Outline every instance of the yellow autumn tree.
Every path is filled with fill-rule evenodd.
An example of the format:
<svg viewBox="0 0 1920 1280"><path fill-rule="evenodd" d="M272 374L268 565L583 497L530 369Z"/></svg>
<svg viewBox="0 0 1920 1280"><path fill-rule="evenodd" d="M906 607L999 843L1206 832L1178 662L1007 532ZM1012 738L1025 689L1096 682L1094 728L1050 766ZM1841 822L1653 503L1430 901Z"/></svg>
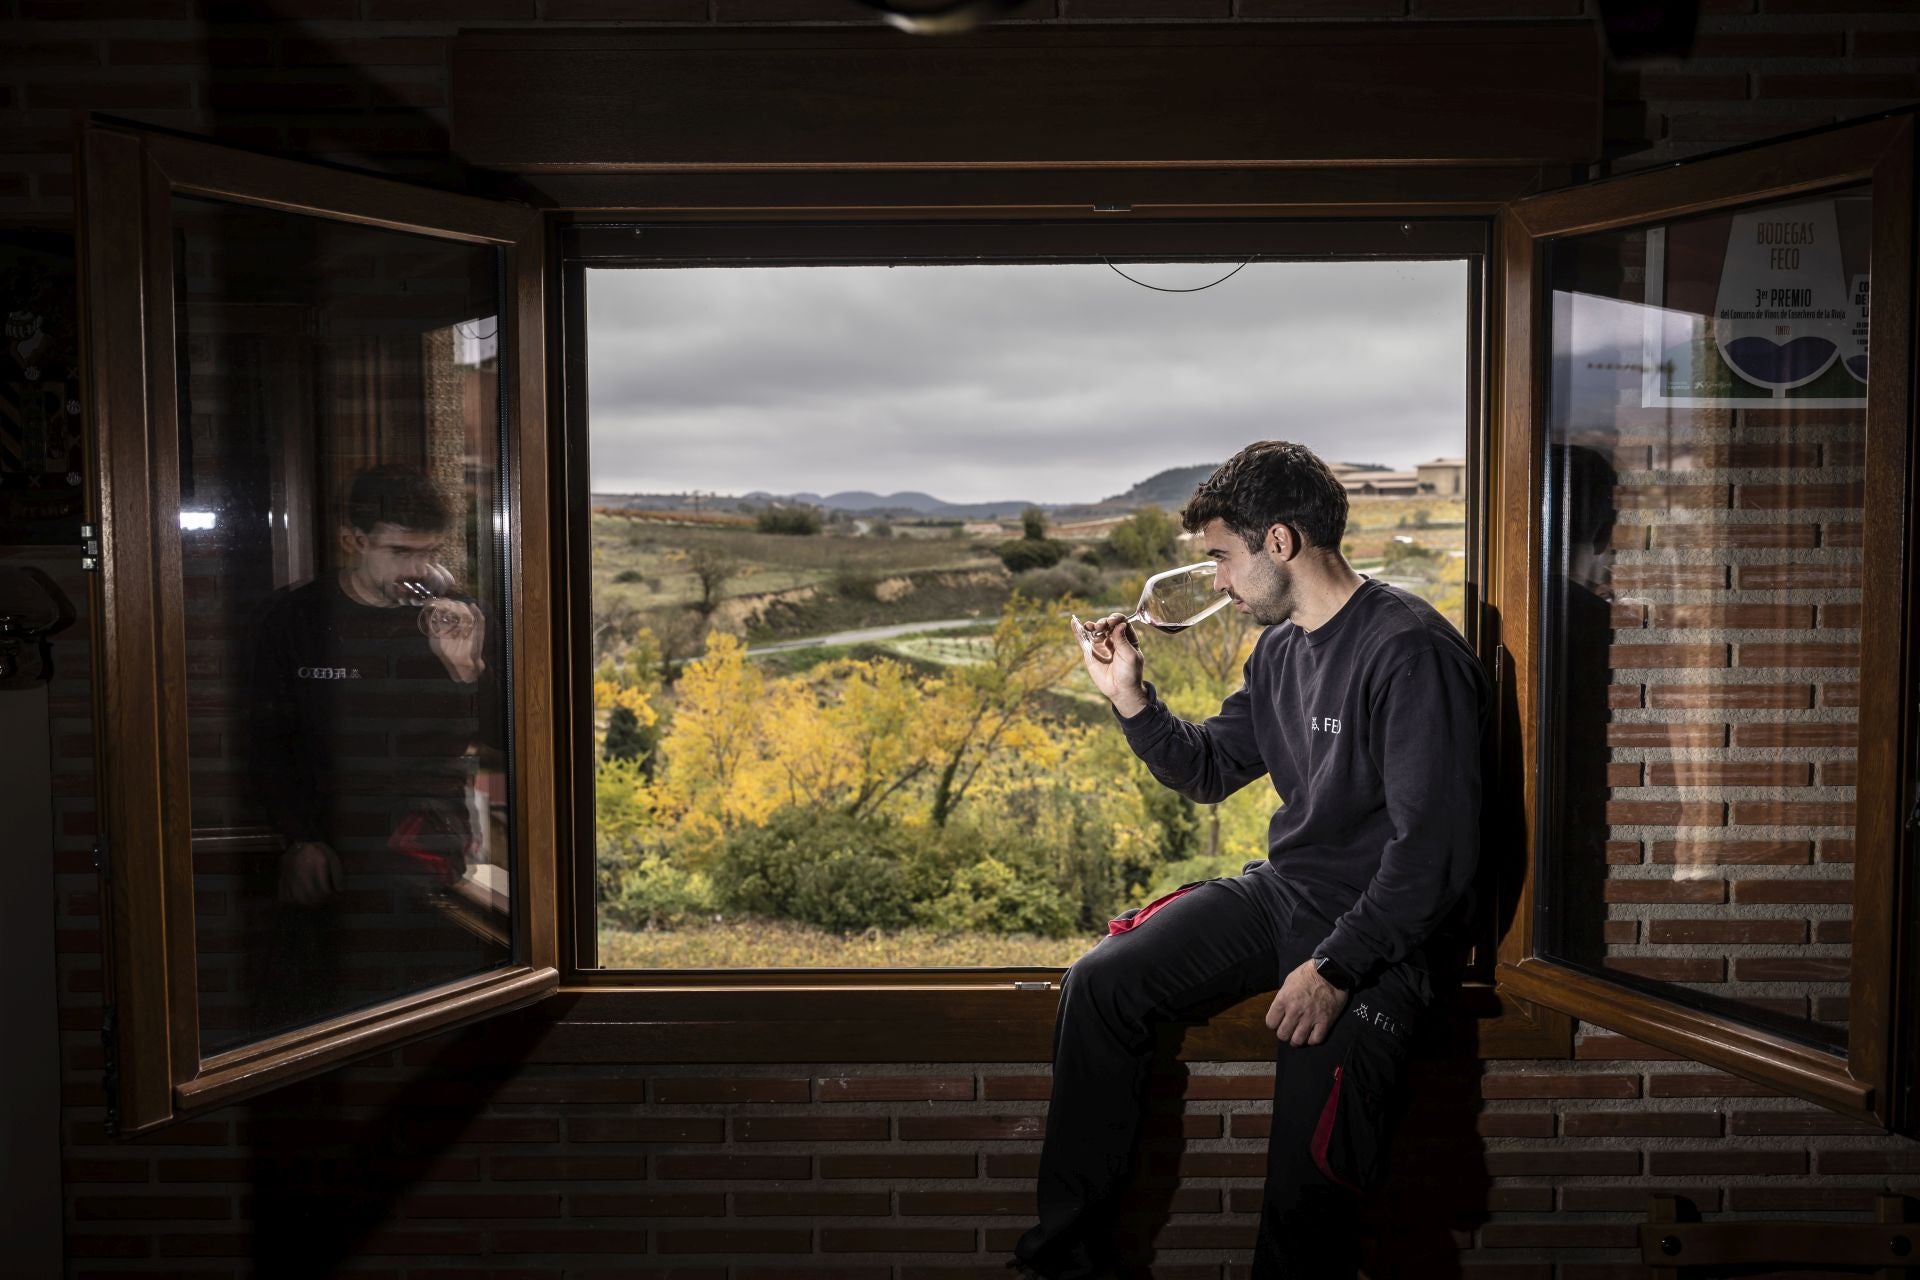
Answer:
<svg viewBox="0 0 1920 1280"><path fill-rule="evenodd" d="M786 804L838 809L855 818L878 813L928 770L920 718L925 692L906 665L888 659L862 660L842 659L778 683L772 691L766 722L766 742L770 763L786 780Z"/></svg>
<svg viewBox="0 0 1920 1280"><path fill-rule="evenodd" d="M709 851L726 833L743 824L760 824L781 804L781 779L769 761L763 728L768 722L768 687L762 673L747 662L742 640L726 632L713 632L703 656L688 664L676 684L677 696L671 723L662 742L658 810L675 826L676 844L693 851Z"/></svg>
<svg viewBox="0 0 1920 1280"><path fill-rule="evenodd" d="M593 703L597 725L603 728L608 715L617 708L633 712L639 728L646 729L657 723L660 716L655 702L661 690L659 645L652 631L643 628L634 633L626 648L603 660L594 670Z"/></svg>
<svg viewBox="0 0 1920 1280"><path fill-rule="evenodd" d="M944 826L965 799L984 769L1001 752L1048 750L1049 729L1035 721L1039 698L1068 675L1079 662L1079 651L1064 635L1063 619L1076 603L1067 599L1042 603L1014 593L993 633L986 662L950 669L946 676L930 684L925 716L928 759L933 775L928 817L933 826Z"/></svg>

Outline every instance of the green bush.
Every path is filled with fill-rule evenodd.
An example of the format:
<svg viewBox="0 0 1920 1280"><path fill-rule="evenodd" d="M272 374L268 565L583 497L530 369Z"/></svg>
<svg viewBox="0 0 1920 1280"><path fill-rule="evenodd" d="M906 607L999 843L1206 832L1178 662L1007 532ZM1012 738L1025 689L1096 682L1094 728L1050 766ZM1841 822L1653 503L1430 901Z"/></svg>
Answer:
<svg viewBox="0 0 1920 1280"><path fill-rule="evenodd" d="M819 510L811 507L771 507L760 511L756 517L756 530L764 533L800 536L820 534L822 527L822 519Z"/></svg>
<svg viewBox="0 0 1920 1280"><path fill-rule="evenodd" d="M1109 536L1108 543L1114 554L1121 562L1137 568L1154 568L1172 565L1178 546L1180 526L1174 518L1157 506L1150 505L1141 508L1130 518L1115 527Z"/></svg>
<svg viewBox="0 0 1920 1280"><path fill-rule="evenodd" d="M1444 557L1444 552L1438 549L1428 549L1415 542L1402 542L1395 539L1386 544L1383 556L1383 569L1388 571L1417 572L1430 569Z"/></svg>
<svg viewBox="0 0 1920 1280"><path fill-rule="evenodd" d="M1024 844L1006 831L977 829L957 824L944 829L907 828L885 820L853 818L838 812L791 808L776 813L766 826L740 830L728 838L714 874L714 896L728 912L786 919L844 933L875 929L896 929L916 923L943 930L1070 936L1079 922L1078 896L1058 883L1047 851Z"/></svg>
<svg viewBox="0 0 1920 1280"><path fill-rule="evenodd" d="M1100 580L1098 571L1081 561L1067 560L1043 569L1032 570L1022 574L1015 585L1017 590L1030 599L1045 601L1066 598L1087 599L1095 597Z"/></svg>
<svg viewBox="0 0 1920 1280"><path fill-rule="evenodd" d="M716 907L713 886L705 874L676 867L660 853L648 852L629 866L602 870L600 884L602 916L609 921L633 929L671 927L714 912Z"/></svg>
<svg viewBox="0 0 1920 1280"><path fill-rule="evenodd" d="M854 818L838 812L791 808L776 813L764 827L743 828L727 839L715 874L717 895L727 910L794 920L842 932L872 928L896 928L910 922L912 893L907 866L910 842L889 822Z"/></svg>
<svg viewBox="0 0 1920 1280"><path fill-rule="evenodd" d="M614 581L618 583L644 583L646 579L644 574L637 570L629 569L621 571L615 575Z"/></svg>
<svg viewBox="0 0 1920 1280"><path fill-rule="evenodd" d="M835 848L822 860L800 870L788 917L842 934L875 928L898 929L913 919L907 871L901 862L882 853L863 852L853 848Z"/></svg>
<svg viewBox="0 0 1920 1280"><path fill-rule="evenodd" d="M944 932L1021 933L1063 938L1075 931L1074 910L1058 887L1032 874L1031 869L1015 868L991 856L956 870L942 896L921 905L918 912L921 922Z"/></svg>
<svg viewBox="0 0 1920 1280"><path fill-rule="evenodd" d="M1015 573L1051 567L1065 557L1069 549L1064 543L1049 539L1022 539L1001 544L996 550L1005 566Z"/></svg>

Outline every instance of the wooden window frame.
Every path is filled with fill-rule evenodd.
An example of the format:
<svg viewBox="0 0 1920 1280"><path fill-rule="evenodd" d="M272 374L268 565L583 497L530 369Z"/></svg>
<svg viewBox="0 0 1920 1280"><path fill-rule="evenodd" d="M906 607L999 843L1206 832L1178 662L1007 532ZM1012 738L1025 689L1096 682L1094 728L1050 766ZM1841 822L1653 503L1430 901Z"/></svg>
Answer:
<svg viewBox="0 0 1920 1280"><path fill-rule="evenodd" d="M475 33L456 40L453 65L454 150L506 195L546 205L550 217L348 172L251 155L133 127L91 128L81 152L81 227L87 265L93 479L102 556L94 622L113 1113L127 1136L394 1043L537 1000L558 982L578 886L554 892L574 776L556 771L570 749L567 722L582 673L551 664L569 645L564 470L565 377L542 373L562 355L555 224L573 215L667 221L1139 218L1472 219L1489 226L1508 199L1553 186L1599 155L1600 53L1592 24L1288 24L1059 30L1008 26L932 46L873 31ZM507 342L515 354L511 569L516 612L516 966L503 974L410 997L202 1062L197 1055L180 605L163 575L178 572L178 530L168 519L169 459L146 465L151 441L170 438L171 321L164 206L174 190L365 223L501 245L511 261ZM732 974L656 987L584 973L568 958L565 988L531 1012L547 1045L585 1060L661 1062L1047 1060L1055 998L1012 988L1007 975L874 986L867 975L804 975L799 985L755 986ZM1489 1057L1566 1056L1572 1027L1565 1015L1480 983L1463 992L1451 1045ZM1266 1060L1274 1050L1256 1001L1184 1032L1187 1058ZM876 133L868 107L794 89L793 72L825 57L857 79L888 83L899 107ZM726 84L713 112L674 111L668 134L632 134L634 86L676 105ZM1339 103L1311 132L1287 124L1271 93L1277 65L1301 105ZM797 165L767 133L737 125L775 111L789 128L776 137L832 145ZM989 117L950 109L989 67L995 90ZM1500 315L1503 266L1490 255L1479 314ZM554 165L513 160L527 143L581 147ZM1483 326L1477 371L1504 368L1495 325ZM1482 503L1499 491L1500 457L1481 453ZM1116 129L1114 110L1146 105L1152 128ZM1524 885L1502 886L1498 920L1516 910ZM1353 99L1355 76L1379 79L1382 93ZM597 105L577 114L562 99L583 87ZM1488 379L1474 401L1484 442ZM742 74L710 75L714 53ZM904 49L922 71L900 77Z"/></svg>
<svg viewBox="0 0 1920 1280"><path fill-rule="evenodd" d="M1545 547L1540 494L1546 409L1545 248L1556 238L1618 229L1870 183L1874 202L1869 399L1867 417L1865 545L1875 549L1862 566L1861 678L1880 689L1861 698L1848 1052L1830 1052L1558 963L1542 955L1536 942L1534 888L1545 855L1537 769L1526 769L1522 799L1530 871L1524 900L1502 952L1500 988L1592 1023L1884 1127L1913 1130L1915 907L1908 814L1915 774L1915 634L1907 614L1916 599L1912 514L1916 483L1912 442L1914 116L1902 114L1515 202L1502 217L1501 254L1507 278L1500 470L1507 480L1500 497L1505 642L1515 657L1516 704L1533 712L1522 717L1519 760L1541 760L1542 562Z"/></svg>
<svg viewBox="0 0 1920 1280"><path fill-rule="evenodd" d="M654 220L641 227L581 211L560 228L553 263L558 277L551 363L559 371L553 434L554 510L572 517L554 529L556 651L572 654L568 671L591 671L589 567L584 535L589 459L582 276L587 266L642 266L689 261L767 265L793 261L924 260L969 255L1088 257L1151 254L1235 257L1254 243L1296 258L1463 256L1480 267L1470 272L1467 412L1471 548L1482 593L1499 576L1492 562L1488 496L1494 492L1486 375L1494 363L1486 333L1494 296L1491 216L1441 222L1412 211L1394 221L1327 220L1321 203L1208 211L1210 218L1066 220L1061 210L1013 203L942 223L911 207L889 211L897 221L848 224L849 210L811 222L770 224L735 211L672 211L691 226ZM555 702L566 723L555 737L567 832L559 873L563 1004L552 1012L565 1026L584 1021L619 1044L618 1059L663 1062L873 1061L1048 1060L1061 969L618 971L593 968L594 884L590 686L582 680ZM1494 962L1504 927L1525 897L1523 864L1489 875L1482 942L1444 1043L1492 1057L1565 1057L1571 1050L1570 1020L1494 989ZM1180 1055L1191 1060L1265 1060L1274 1054L1272 1034L1263 1024L1266 996L1218 1010L1181 1034ZM1497 610L1470 591L1469 632L1491 670L1498 661ZM1001 174L1002 189L1018 193L1021 176ZM1516 824L1490 813L1489 831Z"/></svg>
<svg viewBox="0 0 1920 1280"><path fill-rule="evenodd" d="M520 627L513 653L513 714L520 729L514 759L514 955L510 965L203 1058L197 1000L184 615L181 581L173 252L168 202L182 194L497 247L505 259L501 349L511 354L501 399L507 417L506 506L512 530L508 560L509 598L522 616L542 617L547 607L543 262L540 219L532 211L128 127L89 124L81 133L79 165L91 476L100 570L93 583L93 640L105 952L110 1128L126 1137L390 1045L538 999L554 990L552 754L539 725L551 698L546 630ZM199 844L259 841L259 833L205 832Z"/></svg>

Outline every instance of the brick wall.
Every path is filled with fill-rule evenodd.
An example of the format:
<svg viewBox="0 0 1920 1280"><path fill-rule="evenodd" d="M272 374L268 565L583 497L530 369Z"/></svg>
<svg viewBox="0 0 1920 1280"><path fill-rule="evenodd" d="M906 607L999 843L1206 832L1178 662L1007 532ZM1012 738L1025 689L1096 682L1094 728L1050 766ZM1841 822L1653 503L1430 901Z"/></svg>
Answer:
<svg viewBox="0 0 1920 1280"><path fill-rule="evenodd" d="M844 1276L873 1280L993 1275L1028 1200L1042 1104L1038 1068L997 1064L642 1068L575 1062L542 1048L536 1012L415 1046L128 1144L105 1142L100 1088L98 905L91 864L93 739L82 640L68 633L52 701L66 1222L71 1276L336 1274L391 1280ZM1887 1137L1608 1034L1582 1028L1572 1062L1428 1062L1382 1207L1380 1275L1439 1275L1586 1280L1637 1275L1631 1231L1650 1190L1676 1190L1712 1213L1861 1216L1881 1190L1920 1193L1920 1144ZM249 143L372 163L397 173L445 179L445 40L458 27L543 23L868 21L830 0L0 0L0 218L60 225L69 216L71 112L92 109ZM1609 75L1608 149L1626 169L1846 117L1920 96L1920 14L1898 0L1707 0L1698 59ZM1267 1083L1256 1064L1199 1064L1159 1096L1144 1161L1164 1278L1240 1276L1253 1222ZM1237 0L1037 0L1021 20L1547 17L1579 14L1579 0ZM1753 760L1838 765L1786 739ZM43 560L78 600L86 589L66 553ZM1654 833L1635 852L1657 866L1667 838Z"/></svg>

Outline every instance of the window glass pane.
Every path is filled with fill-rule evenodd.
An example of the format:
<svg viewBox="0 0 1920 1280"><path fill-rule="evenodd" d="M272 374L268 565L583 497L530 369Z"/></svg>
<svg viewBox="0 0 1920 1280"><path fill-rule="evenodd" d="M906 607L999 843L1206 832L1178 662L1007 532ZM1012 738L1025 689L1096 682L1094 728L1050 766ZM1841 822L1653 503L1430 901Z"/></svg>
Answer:
<svg viewBox="0 0 1920 1280"><path fill-rule="evenodd" d="M1546 771L1542 920L1546 954L1672 998L1819 1044L1845 1045L1854 829L1870 198L1859 190L1551 244L1552 360L1546 496Z"/></svg>
<svg viewBox="0 0 1920 1280"><path fill-rule="evenodd" d="M1469 574L1465 450L1470 264L1460 261L1258 262L1200 293L1153 292L1096 263L587 270L600 964L612 968L1056 966L1072 962L1120 911L1263 855L1274 790L1256 783L1217 807L1197 807L1161 788L1134 759L1081 667L1067 617L1134 605L1149 574L1205 558L1182 537L1177 513L1212 467L1257 438L1296 438L1339 465L1353 498L1346 548L1358 567L1427 595L1460 624ZM1202 719L1238 686L1253 627L1226 610L1177 635L1147 635L1148 675L1179 714ZM1128 274L1170 290L1206 286L1238 262L1130 265Z"/></svg>
<svg viewBox="0 0 1920 1280"><path fill-rule="evenodd" d="M184 196L173 201L181 438L178 443L202 1053L210 1054L488 969L507 962L506 595L496 515L501 495L496 250Z"/></svg>

